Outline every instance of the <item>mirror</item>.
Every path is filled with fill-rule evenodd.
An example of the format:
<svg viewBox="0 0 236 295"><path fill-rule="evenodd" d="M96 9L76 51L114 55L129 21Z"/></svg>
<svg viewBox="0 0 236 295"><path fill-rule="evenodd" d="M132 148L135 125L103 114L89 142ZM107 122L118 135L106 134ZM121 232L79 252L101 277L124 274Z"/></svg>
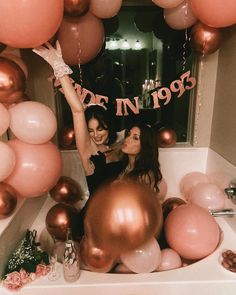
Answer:
<svg viewBox="0 0 236 295"><path fill-rule="evenodd" d="M123 1L122 7L118 15L110 19L103 20L106 38L103 48L96 58L87 64L72 67L74 72L71 76L74 81L95 94L106 96L110 99L105 104L108 110L116 114L116 122L118 131L127 127L133 119L139 118L157 129L163 126L172 128L176 133L178 142L188 142L189 110L191 103L190 91L185 91L181 95L176 88L181 87L172 83L177 80L185 73L192 70L193 62L188 30L172 30L165 22L163 15L163 9L149 1L139 1L139 5L133 1ZM57 104L58 111L60 144L62 148L67 148L64 139L72 129L73 124L70 109L62 95L58 92ZM128 107L126 113L123 104L118 112L117 102L119 98L127 99L135 106L138 102L138 114ZM165 90L161 92L161 98L158 102L158 107L154 106L153 98L154 92L164 87ZM166 99L170 92L171 82L175 90L171 92L171 98ZM85 102L90 100L91 94L86 95ZM74 148L74 143L70 143L69 148Z"/></svg>

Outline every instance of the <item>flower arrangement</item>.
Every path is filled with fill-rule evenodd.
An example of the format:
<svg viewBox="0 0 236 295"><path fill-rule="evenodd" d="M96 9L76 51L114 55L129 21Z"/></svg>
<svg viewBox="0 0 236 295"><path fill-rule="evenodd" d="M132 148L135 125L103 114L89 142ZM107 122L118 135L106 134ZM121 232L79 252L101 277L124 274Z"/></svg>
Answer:
<svg viewBox="0 0 236 295"><path fill-rule="evenodd" d="M13 253L9 260L2 277L3 282L2 283L4 287L11 291L17 291L21 289L24 285L29 283L40 277L48 274L50 270L49 261L49 257L47 253L42 251L38 248L39 244L35 242L37 232L34 229L33 231L27 230L26 234L20 244Z"/></svg>

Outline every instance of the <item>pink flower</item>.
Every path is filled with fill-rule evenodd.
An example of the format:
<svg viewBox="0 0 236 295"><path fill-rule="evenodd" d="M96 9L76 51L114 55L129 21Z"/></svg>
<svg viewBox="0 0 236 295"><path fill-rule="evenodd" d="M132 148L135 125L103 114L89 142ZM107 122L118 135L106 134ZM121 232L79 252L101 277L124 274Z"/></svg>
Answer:
<svg viewBox="0 0 236 295"><path fill-rule="evenodd" d="M7 276L6 278L3 282L3 286L8 289L12 291L16 291L20 289L23 285L22 281L21 280L21 276L19 272L14 271L14 272L7 274Z"/></svg>
<svg viewBox="0 0 236 295"><path fill-rule="evenodd" d="M42 264L38 264L40 265L37 265L36 269L36 273L35 271L37 277L44 276L48 274L50 270L50 267L46 265Z"/></svg>
<svg viewBox="0 0 236 295"><path fill-rule="evenodd" d="M30 282L31 282L31 277L30 279L29 273L28 273L23 269L20 270L20 275L22 284L26 284Z"/></svg>

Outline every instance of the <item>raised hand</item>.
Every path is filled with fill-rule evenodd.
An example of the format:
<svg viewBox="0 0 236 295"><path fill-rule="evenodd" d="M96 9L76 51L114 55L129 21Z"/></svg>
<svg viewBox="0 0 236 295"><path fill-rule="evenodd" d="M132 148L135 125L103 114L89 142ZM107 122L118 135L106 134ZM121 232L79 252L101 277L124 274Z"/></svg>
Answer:
<svg viewBox="0 0 236 295"><path fill-rule="evenodd" d="M45 43L45 46L40 46L36 48L35 48L31 50L40 56L46 61L50 64L54 71L54 74L57 79L72 73L72 71L68 65L66 65L63 59L62 54L61 48L59 43L57 40L55 49L49 42Z"/></svg>

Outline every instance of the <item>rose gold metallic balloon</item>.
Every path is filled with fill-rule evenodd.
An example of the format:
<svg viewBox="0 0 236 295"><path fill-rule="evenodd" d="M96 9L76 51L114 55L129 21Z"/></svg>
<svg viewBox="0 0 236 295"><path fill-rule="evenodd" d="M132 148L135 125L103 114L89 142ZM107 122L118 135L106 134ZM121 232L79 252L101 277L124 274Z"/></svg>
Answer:
<svg viewBox="0 0 236 295"><path fill-rule="evenodd" d="M73 127L64 127L61 132L61 134L59 140L60 146L65 149L74 149L76 145L75 144L75 133Z"/></svg>
<svg viewBox="0 0 236 295"><path fill-rule="evenodd" d="M88 11L89 7L89 0L64 0L64 14L68 16L80 16L84 14Z"/></svg>
<svg viewBox="0 0 236 295"><path fill-rule="evenodd" d="M191 31L191 44L193 49L197 52L205 55L210 54L214 52L218 49L219 49L222 39L222 31L218 28L213 28L199 22L195 25L193 27Z"/></svg>
<svg viewBox="0 0 236 295"><path fill-rule="evenodd" d="M61 176L57 183L50 191L50 195L56 202L69 204L72 205L81 200L82 194L82 192L77 182L71 178L66 176Z"/></svg>
<svg viewBox="0 0 236 295"><path fill-rule="evenodd" d="M46 227L48 231L51 235L54 238L58 240L66 240L66 236L68 228L72 228L72 231L76 228L77 210L73 207L69 205L63 204L55 204L48 212L46 218Z"/></svg>
<svg viewBox="0 0 236 295"><path fill-rule="evenodd" d="M158 146L162 148L168 148L172 147L176 144L177 136L174 130L170 128L166 127L163 127L158 130L157 135Z"/></svg>
<svg viewBox="0 0 236 295"><path fill-rule="evenodd" d="M6 183L2 182L0 184L0 219L6 218L7 217L11 215L16 207L17 203L17 198L18 194L16 190L10 185Z"/></svg>
<svg viewBox="0 0 236 295"><path fill-rule="evenodd" d="M145 187L138 183L127 181L116 181L111 184L105 186L95 193L93 197L89 202L85 217L85 233L93 242L98 247L116 255L136 248L145 242L151 237L158 235L161 229L163 220L162 215L162 209L160 203L151 191L145 185Z"/></svg>
<svg viewBox="0 0 236 295"><path fill-rule="evenodd" d="M6 58L2 57L0 57L0 102L5 103L11 104L16 102L18 99L22 97L25 89L25 75L22 69L14 62Z"/></svg>
<svg viewBox="0 0 236 295"><path fill-rule="evenodd" d="M92 271L105 273L111 270L114 264L115 259L113 255L110 253L104 250L97 248L92 242L89 238L84 236L80 244L80 256L82 261L88 269Z"/></svg>
<svg viewBox="0 0 236 295"><path fill-rule="evenodd" d="M176 197L170 197L172 198L168 198L163 202L162 207L164 219L165 219L170 212L179 206L182 205L186 204L186 203L183 199Z"/></svg>

